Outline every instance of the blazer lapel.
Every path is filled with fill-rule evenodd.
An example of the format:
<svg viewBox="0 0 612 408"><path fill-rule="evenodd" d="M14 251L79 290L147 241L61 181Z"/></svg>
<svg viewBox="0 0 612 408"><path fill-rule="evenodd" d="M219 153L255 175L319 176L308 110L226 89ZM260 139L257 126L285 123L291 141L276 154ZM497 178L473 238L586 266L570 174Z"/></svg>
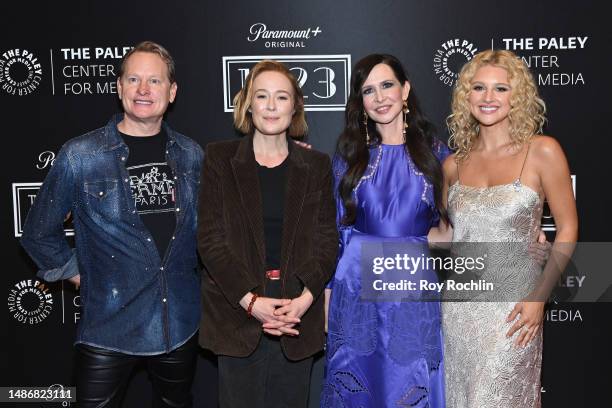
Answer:
<svg viewBox="0 0 612 408"><path fill-rule="evenodd" d="M293 141L289 140L289 163L287 174L284 205L284 211L282 235L281 250L281 269L286 269L289 260L288 258L294 243L296 233L307 189L308 171L308 167L304 162L301 153L300 148L293 146Z"/></svg>
<svg viewBox="0 0 612 408"><path fill-rule="evenodd" d="M260 189L256 162L254 156L252 142L252 136L246 135L240 143L235 155L231 160L234 178L239 192L244 214L246 214L256 247L259 254L262 265L265 265L265 243L263 225L263 214L261 193Z"/></svg>

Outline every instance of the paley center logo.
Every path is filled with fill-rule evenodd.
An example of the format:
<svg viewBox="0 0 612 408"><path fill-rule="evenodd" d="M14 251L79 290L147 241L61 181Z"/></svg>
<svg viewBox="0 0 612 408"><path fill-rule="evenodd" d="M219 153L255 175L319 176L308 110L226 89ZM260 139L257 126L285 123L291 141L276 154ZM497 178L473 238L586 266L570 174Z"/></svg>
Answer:
<svg viewBox="0 0 612 408"><path fill-rule="evenodd" d="M120 62L124 55L131 50L132 46L99 46L95 47L63 47L58 50L50 50L51 66L52 72L58 72L52 81L52 92L54 96L57 92L64 95L82 96L104 94L117 94L116 79Z"/></svg>
<svg viewBox="0 0 612 408"><path fill-rule="evenodd" d="M304 94L306 111L344 111L348 98L350 77L351 57L348 53L339 55L297 55L239 56L227 56L222 58L223 71L224 107L224 112L232 112L234 108L233 99L242 87L251 68L258 62L265 59L271 59L284 63L295 76Z"/></svg>
<svg viewBox="0 0 612 408"><path fill-rule="evenodd" d="M269 29L266 24L258 22L252 25L249 29L249 34L246 39L250 42L256 42L262 39L266 48L304 48L306 45L305 41L322 33L322 31L319 26L315 28L308 27L300 29Z"/></svg>
<svg viewBox="0 0 612 408"><path fill-rule="evenodd" d="M42 183L40 182L35 182L33 183L12 183L12 184L14 219L14 231L15 237L21 237L23 232L23 227L27 214L32 206ZM65 229L66 235L70 236L74 235L74 230L68 221L65 224Z"/></svg>
<svg viewBox="0 0 612 408"><path fill-rule="evenodd" d="M433 59L433 66L434 72L438 77L438 79L446 85L452 87L457 79L460 69L465 63L473 58L478 51L477 47L469 40L454 38L456 39L450 39L442 43L439 48L435 51Z"/></svg>
<svg viewBox="0 0 612 408"><path fill-rule="evenodd" d="M0 86L2 90L10 95L24 96L33 93L41 83L43 71L40 63L37 58L30 50L16 48L5 51L0 56Z"/></svg>
<svg viewBox="0 0 612 408"><path fill-rule="evenodd" d="M49 293L49 289L43 282L36 280L29 279L23 280L13 285L9 290L7 301L9 311L19 323L34 325L39 323L51 314L53 307L53 298L51 293Z"/></svg>

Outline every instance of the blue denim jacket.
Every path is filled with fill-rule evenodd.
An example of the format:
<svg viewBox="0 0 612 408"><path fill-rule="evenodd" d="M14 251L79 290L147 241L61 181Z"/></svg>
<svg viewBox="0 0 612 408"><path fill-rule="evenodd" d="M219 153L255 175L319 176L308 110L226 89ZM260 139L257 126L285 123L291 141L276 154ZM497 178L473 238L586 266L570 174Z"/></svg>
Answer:
<svg viewBox="0 0 612 408"><path fill-rule="evenodd" d="M168 137L166 158L176 178L176 230L164 257L159 254L150 232L145 227L138 214L130 191L129 178L125 165L129 150L118 133L117 124L123 117L117 114L104 127L68 141L61 149L37 196L25 223L21 243L40 268L38 276L50 282L80 274L81 318L78 325L76 342L96 346L129 354L148 355L168 352L180 346L197 331L200 315L200 284L196 247L196 220L199 177L203 156L202 148L191 139L173 131L164 123ZM72 251L65 238L62 221L70 211L74 220L76 248Z"/></svg>

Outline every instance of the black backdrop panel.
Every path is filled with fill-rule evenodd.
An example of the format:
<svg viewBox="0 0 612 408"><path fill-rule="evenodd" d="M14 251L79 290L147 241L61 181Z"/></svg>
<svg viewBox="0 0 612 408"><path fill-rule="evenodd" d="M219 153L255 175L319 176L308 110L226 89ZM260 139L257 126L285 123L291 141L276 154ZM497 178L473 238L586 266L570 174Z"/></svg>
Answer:
<svg viewBox="0 0 612 408"><path fill-rule="evenodd" d="M449 110L451 88L461 65L479 51L491 47L514 50L530 64L548 107L547 133L557 137L569 158L580 218L580 241L606 241L609 228L603 170L611 149L608 121L612 117L609 60L611 39L607 6L593 0L580 2L520 0L500 3L476 1L333 1L283 2L264 0L253 2L121 2L113 0L102 2L25 3L19 7L3 5L0 38L0 105L2 109L4 152L3 188L6 195L2 210L5 215L3 291L7 304L3 317L3 365L1 385L72 385L72 342L79 315L79 296L68 284L39 282L35 277L35 267L17 243L22 221L59 148L67 139L103 125L119 109L114 78L124 50L147 38L164 44L177 61L178 99L166 118L175 128L202 143L236 137L231 121L231 100L247 70L260 58L274 56L287 62L300 79L308 99L309 142L316 148L331 154L343 122L343 109L352 64L371 52L393 53L403 61L426 112L438 128L438 136L445 141L448 137L444 123ZM608 396L611 334L608 304L564 304L551 306L546 319L543 379L544 406L560 407L585 406L604 400ZM194 389L197 406L213 406L216 399L215 359L203 352ZM140 406L151 398L146 377L142 371L135 373L126 398L126 406ZM545 219L550 238L554 237L554 221Z"/></svg>

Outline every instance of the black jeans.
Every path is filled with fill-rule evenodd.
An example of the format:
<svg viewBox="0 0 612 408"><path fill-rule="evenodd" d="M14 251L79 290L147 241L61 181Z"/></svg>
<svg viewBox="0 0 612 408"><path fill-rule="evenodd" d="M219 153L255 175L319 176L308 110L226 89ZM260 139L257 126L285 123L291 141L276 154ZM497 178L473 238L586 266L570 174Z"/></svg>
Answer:
<svg viewBox="0 0 612 408"><path fill-rule="evenodd" d="M312 357L297 361L290 361L283 354L279 340L263 334L256 350L250 356L243 358L218 355L219 381L219 407L227 408L306 408L309 396L310 374L313 361Z"/></svg>
<svg viewBox="0 0 612 408"><path fill-rule="evenodd" d="M187 408L192 406L191 388L195 371L198 348L196 334L184 344L170 353L150 356L135 356L82 344L76 345L77 355L76 384L78 407L83 408L92 408L97 407L111 408L120 407L121 401L124 395L128 379L135 365L143 361L147 364L147 368L153 387L153 407Z"/></svg>
<svg viewBox="0 0 612 408"><path fill-rule="evenodd" d="M218 355L219 391L219 407L226 408L306 408L309 396L310 376L313 361L313 357L297 361L288 360L282 350L279 337L263 334L255 351L249 357L234 357L222 355ZM267 281L266 296L280 298L280 281Z"/></svg>

